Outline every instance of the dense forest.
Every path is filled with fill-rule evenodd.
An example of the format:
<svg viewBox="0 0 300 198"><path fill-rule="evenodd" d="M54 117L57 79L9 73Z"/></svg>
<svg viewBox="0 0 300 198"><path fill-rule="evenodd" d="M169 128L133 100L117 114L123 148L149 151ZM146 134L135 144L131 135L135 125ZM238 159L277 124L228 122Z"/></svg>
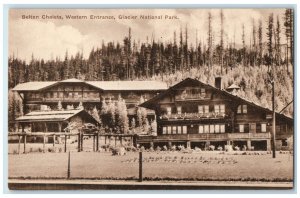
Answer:
<svg viewBox="0 0 300 198"><path fill-rule="evenodd" d="M208 29L206 40L189 41L189 31L187 26L174 31L173 41L163 42L150 39L143 43L132 39L132 33L130 28L122 43L116 42L103 42L91 50L88 58L83 58L82 51L70 56L66 50L64 59L57 58L50 60L36 59L33 54L29 63L14 56L9 57L9 90L20 83L31 81L57 81L75 77L86 80L141 80L152 79L164 81L170 86L187 77L191 77L210 84L214 85L214 77L222 76L222 84L225 89L233 83L240 86L241 90L237 94L246 99L262 105L262 106L271 108L271 81L275 80L276 108L278 112L282 111L289 116L293 116L293 83L294 49L294 17L292 9L286 9L283 16L270 14L267 21L257 21L253 20L252 24L245 24L241 27L242 33L242 41L236 42L235 38L230 42L225 38L224 17L222 9L219 15L221 23L218 32L214 31L212 25L214 19L209 12L206 20ZM9 116L13 117L22 114L19 101L16 94L9 93ZM245 36L245 25L251 26L252 31Z"/></svg>

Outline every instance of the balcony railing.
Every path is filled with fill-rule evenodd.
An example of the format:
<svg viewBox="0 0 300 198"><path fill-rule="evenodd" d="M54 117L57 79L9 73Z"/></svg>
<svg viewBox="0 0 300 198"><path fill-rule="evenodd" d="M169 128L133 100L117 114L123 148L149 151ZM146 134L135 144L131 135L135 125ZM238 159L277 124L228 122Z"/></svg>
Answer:
<svg viewBox="0 0 300 198"><path fill-rule="evenodd" d="M157 139L164 140L208 140L223 140L221 141L229 140L258 139L267 139L271 138L271 137L270 133L226 133L214 134L206 133L204 134L175 134L159 135L158 134Z"/></svg>
<svg viewBox="0 0 300 198"><path fill-rule="evenodd" d="M227 117L229 116L224 113L220 113L210 112L208 113L191 113L173 114L165 114L161 116L160 117L161 120L191 120L208 119L218 119L229 118Z"/></svg>
<svg viewBox="0 0 300 198"><path fill-rule="evenodd" d="M209 98L206 94L202 94L198 93L200 94L188 94L180 95L176 95L175 98L176 101L187 100L204 100Z"/></svg>

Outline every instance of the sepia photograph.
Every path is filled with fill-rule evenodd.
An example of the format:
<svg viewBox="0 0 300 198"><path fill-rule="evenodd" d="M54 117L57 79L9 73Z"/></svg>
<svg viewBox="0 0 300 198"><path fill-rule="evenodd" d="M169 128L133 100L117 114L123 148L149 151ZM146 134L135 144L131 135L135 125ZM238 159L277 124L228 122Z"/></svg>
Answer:
<svg viewBox="0 0 300 198"><path fill-rule="evenodd" d="M100 8L8 8L8 58L8 95L8 130L3 133L7 134L8 182L9 190L207 190L211 189L222 190L291 190L295 188L294 91L294 74L295 64L294 41L296 8L292 4L280 7L257 7L179 8Z"/></svg>

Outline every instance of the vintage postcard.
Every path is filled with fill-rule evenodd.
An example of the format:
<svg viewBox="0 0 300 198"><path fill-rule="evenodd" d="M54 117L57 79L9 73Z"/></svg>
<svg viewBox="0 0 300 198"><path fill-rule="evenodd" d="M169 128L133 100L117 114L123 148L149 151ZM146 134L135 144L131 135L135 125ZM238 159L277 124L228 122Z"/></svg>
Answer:
<svg viewBox="0 0 300 198"><path fill-rule="evenodd" d="M281 8L207 8L129 9L24 9L10 8L8 19L8 87L8 186L10 190L76 190L80 189L133 190L157 190L240 189L294 189L294 169L294 34L295 8L286 6Z"/></svg>

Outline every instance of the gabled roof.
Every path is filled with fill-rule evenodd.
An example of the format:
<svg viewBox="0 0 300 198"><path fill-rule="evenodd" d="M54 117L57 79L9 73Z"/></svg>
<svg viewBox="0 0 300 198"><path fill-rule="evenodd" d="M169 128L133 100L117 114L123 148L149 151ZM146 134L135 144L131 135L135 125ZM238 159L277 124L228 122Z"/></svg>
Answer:
<svg viewBox="0 0 300 198"><path fill-rule="evenodd" d="M71 110L53 111L37 111L31 112L23 116L17 118L16 121L19 122L31 122L50 121L64 121L68 120L74 116L80 113L82 113L85 115L83 116L88 116L92 119L95 120L96 123L99 123L93 117L84 110L82 109L78 109L80 110Z"/></svg>
<svg viewBox="0 0 300 198"><path fill-rule="evenodd" d="M38 91L60 83L83 83L94 87L97 89L108 91L133 91L144 90L149 91L154 90L165 90L168 88L166 83L158 81L85 81L73 78L61 81L43 81L45 82L38 81L23 83L19 84L11 90L16 91Z"/></svg>
<svg viewBox="0 0 300 198"><path fill-rule="evenodd" d="M86 81L86 83L103 90L126 90L130 91L139 90L165 90L168 88L166 83L157 81Z"/></svg>
<svg viewBox="0 0 300 198"><path fill-rule="evenodd" d="M14 91L34 91L42 89L53 85L57 83L57 81L35 81L31 82L28 82L19 84L12 89Z"/></svg>
<svg viewBox="0 0 300 198"><path fill-rule="evenodd" d="M248 105L253 106L269 113L272 113L272 110L261 106L260 105L248 100L243 98L236 95L231 94L231 93L224 90L219 89L208 84L202 82L195 79L189 78L187 78L182 81L169 88L169 89L159 94L147 101L139 105L139 106L151 109L152 104L156 104L156 101L161 98L165 96L171 92L175 89L182 86L184 84L188 82L191 82L196 83L203 86L208 87L215 91L220 93L231 98L235 100L238 100ZM293 121L293 118L290 117L283 114L279 113L276 112L276 116L279 116L289 120L289 121Z"/></svg>
<svg viewBox="0 0 300 198"><path fill-rule="evenodd" d="M72 79L68 79L60 81L58 82L69 82L74 83L81 82L85 82L82 80L74 78L70 78Z"/></svg>

